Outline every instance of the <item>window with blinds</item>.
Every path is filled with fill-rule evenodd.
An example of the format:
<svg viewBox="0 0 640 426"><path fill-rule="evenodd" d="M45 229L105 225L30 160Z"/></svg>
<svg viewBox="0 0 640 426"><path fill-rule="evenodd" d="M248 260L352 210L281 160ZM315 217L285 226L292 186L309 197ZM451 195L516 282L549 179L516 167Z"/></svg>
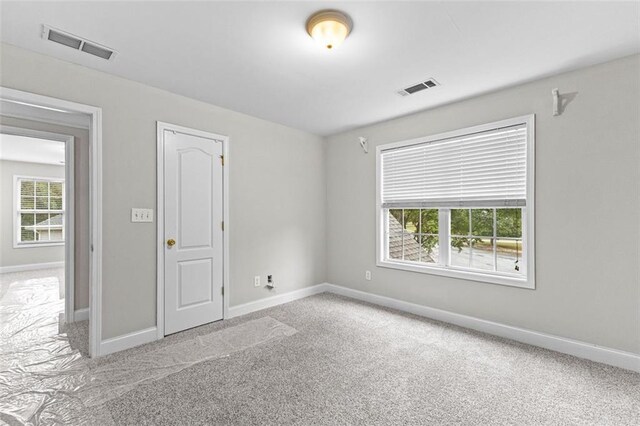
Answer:
<svg viewBox="0 0 640 426"><path fill-rule="evenodd" d="M16 224L17 244L22 246L29 245L56 244L64 242L64 181L60 179L21 177L16 177L16 197L17 201L16 218Z"/></svg>
<svg viewBox="0 0 640 426"><path fill-rule="evenodd" d="M532 288L533 284L533 167L534 116L526 116L409 141L380 146L377 150L377 183L379 216L378 225L379 265L399 268Z"/></svg>
<svg viewBox="0 0 640 426"><path fill-rule="evenodd" d="M382 152L382 205L390 209L397 206L410 207L471 206L526 206L526 143L527 129L525 123L513 126L494 129L472 134L465 134L444 139L389 149Z"/></svg>

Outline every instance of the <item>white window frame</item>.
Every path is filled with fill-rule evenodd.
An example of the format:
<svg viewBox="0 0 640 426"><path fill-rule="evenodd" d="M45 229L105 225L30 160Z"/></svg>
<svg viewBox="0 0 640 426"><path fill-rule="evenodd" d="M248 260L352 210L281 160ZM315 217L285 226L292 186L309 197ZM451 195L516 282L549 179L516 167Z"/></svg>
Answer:
<svg viewBox="0 0 640 426"><path fill-rule="evenodd" d="M376 265L382 267L455 278L480 282L510 286L529 289L535 289L535 234L534 230L535 220L535 193L534 189L535 179L535 115L532 114L513 118L424 137L376 146ZM516 125L525 124L527 128L527 161L526 165L527 169L526 189L527 193L526 206L522 208L523 215L522 220L523 229L522 236L522 276L498 272L469 269L442 264L442 259L450 259L450 217L445 208L439 208L439 219L440 265L431 265L388 258L386 231L388 227L386 211L382 206L382 165L381 158L383 151L418 144L426 143L473 133L482 132Z"/></svg>
<svg viewBox="0 0 640 426"><path fill-rule="evenodd" d="M14 194L13 213L13 246L15 249L41 247L64 246L66 237L67 215L66 207L67 202L66 191L67 191L65 178L42 177L18 175L14 175L13 190ZM63 186L62 202L63 206L62 210L42 210L41 213L61 212L63 216L63 229L62 234L64 239L61 241L34 241L22 242L19 238L21 225L20 218L20 214L26 211L21 210L20 197L20 182L24 180L31 181L62 182ZM38 212L35 208L32 212L36 213Z"/></svg>

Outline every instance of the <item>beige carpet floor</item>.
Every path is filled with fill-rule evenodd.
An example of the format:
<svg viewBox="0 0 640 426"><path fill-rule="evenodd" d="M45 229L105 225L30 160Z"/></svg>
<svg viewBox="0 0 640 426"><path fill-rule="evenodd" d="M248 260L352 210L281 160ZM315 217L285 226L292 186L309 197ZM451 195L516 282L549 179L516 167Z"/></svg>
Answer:
<svg viewBox="0 0 640 426"><path fill-rule="evenodd" d="M9 399L15 402L16 376L25 387L39 388L43 373L40 369L34 379L25 376L32 368L13 361L30 351L43 352L25 342L20 352L4 350L0 372L0 424L21 424L20 417L30 415L34 424L78 423L134 425L218 424L239 425L292 424L303 425L428 425L451 424L474 425L565 425L569 424L640 425L640 374L592 362L329 294L322 294L231 320L211 324L167 337L161 341L90 361L82 353L86 351L86 321L38 343L49 355L38 355L38 365L47 365L46 375L54 384L36 395L41 404L32 414L6 406ZM100 369L143 363L161 350L203 337L268 316L295 331L218 357L188 365L165 377L151 378L114 397L99 407L89 407L81 417L56 413L55 399L76 395L73 387L57 388L56 379L73 376L88 380ZM55 334L54 319L48 322Z"/></svg>

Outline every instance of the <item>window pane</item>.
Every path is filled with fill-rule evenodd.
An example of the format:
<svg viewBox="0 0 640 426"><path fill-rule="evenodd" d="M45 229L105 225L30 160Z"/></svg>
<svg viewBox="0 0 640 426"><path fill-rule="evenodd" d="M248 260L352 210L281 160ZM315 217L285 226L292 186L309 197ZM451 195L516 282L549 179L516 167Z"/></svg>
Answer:
<svg viewBox="0 0 640 426"><path fill-rule="evenodd" d="M404 229L412 233L417 232L418 230L420 215L420 209L403 209L404 223Z"/></svg>
<svg viewBox="0 0 640 426"><path fill-rule="evenodd" d="M51 228L49 232L49 236L51 241L63 241L64 239L64 233L62 228Z"/></svg>
<svg viewBox="0 0 640 426"><path fill-rule="evenodd" d="M487 236L491 237L494 235L493 228L493 209L471 209L471 234L474 236Z"/></svg>
<svg viewBox="0 0 640 426"><path fill-rule="evenodd" d="M402 222L402 209L390 209L388 216L388 257L391 259L397 259L401 260L403 255L402 250L403 243L402 240L403 231Z"/></svg>
<svg viewBox="0 0 640 426"><path fill-rule="evenodd" d="M397 259L401 260L403 257L403 246L402 235L404 234L398 233L390 233L388 237L388 255L390 259Z"/></svg>
<svg viewBox="0 0 640 426"><path fill-rule="evenodd" d="M471 242L472 251L471 260L471 268L493 271L494 269L494 258L493 245L491 239L484 239L474 238Z"/></svg>
<svg viewBox="0 0 640 426"><path fill-rule="evenodd" d="M36 216L36 226L47 226L48 224L49 215L45 213L40 213L42 214L38 214L34 215Z"/></svg>
<svg viewBox="0 0 640 426"><path fill-rule="evenodd" d="M438 228L439 220L438 209L422 209L421 212L421 228L420 232L424 234L438 234Z"/></svg>
<svg viewBox="0 0 640 426"><path fill-rule="evenodd" d="M48 197L36 197L36 209L48 210Z"/></svg>
<svg viewBox="0 0 640 426"><path fill-rule="evenodd" d="M21 226L31 226L35 224L35 214L31 213L22 213L20 214L21 218Z"/></svg>
<svg viewBox="0 0 640 426"><path fill-rule="evenodd" d="M21 181L21 195L24 196L34 195L34 190L35 186L33 181Z"/></svg>
<svg viewBox="0 0 640 426"><path fill-rule="evenodd" d="M437 263L439 254L438 240L438 236L434 235L421 235L421 245L422 249L420 261L424 263Z"/></svg>
<svg viewBox="0 0 640 426"><path fill-rule="evenodd" d="M58 197L62 197L63 193L62 192L63 184L60 182L51 182L50 185L51 196Z"/></svg>
<svg viewBox="0 0 640 426"><path fill-rule="evenodd" d="M403 260L419 262L422 249L419 242L419 236L405 231L403 239L404 240L403 253Z"/></svg>
<svg viewBox="0 0 640 426"><path fill-rule="evenodd" d="M48 188L48 182L36 182L36 195L39 196L48 196L49 191Z"/></svg>
<svg viewBox="0 0 640 426"><path fill-rule="evenodd" d="M41 229L36 231L36 237L38 241L48 241L50 240L49 235L49 231L46 229Z"/></svg>
<svg viewBox="0 0 640 426"><path fill-rule="evenodd" d="M33 241L35 240L35 236L34 231L29 229L21 228L20 242L21 241Z"/></svg>
<svg viewBox="0 0 640 426"><path fill-rule="evenodd" d="M451 235L462 235L466 236L470 234L469 219L469 209L451 209Z"/></svg>
<svg viewBox="0 0 640 426"><path fill-rule="evenodd" d="M497 217L497 233L498 237L507 237L522 238L522 209L518 208L514 208L512 209L497 209L496 213Z"/></svg>
<svg viewBox="0 0 640 426"><path fill-rule="evenodd" d="M50 209L55 210L62 210L63 205L62 198L55 197L51 197L50 202Z"/></svg>
<svg viewBox="0 0 640 426"><path fill-rule="evenodd" d="M469 239L465 237L463 238L457 238L453 237L455 238L451 238L451 257L450 261L451 265L455 266L470 267L470 254Z"/></svg>
<svg viewBox="0 0 640 426"><path fill-rule="evenodd" d="M522 249L522 240L502 240L498 239L497 244L497 271L511 273L522 273L521 269Z"/></svg>
<svg viewBox="0 0 640 426"><path fill-rule="evenodd" d="M35 207L35 203L34 198L33 196L30 196L26 197L21 197L21 209L34 209Z"/></svg>
<svg viewBox="0 0 640 426"><path fill-rule="evenodd" d="M402 231L403 211L402 209L389 209L388 221L389 223L389 232L394 232L399 233Z"/></svg>

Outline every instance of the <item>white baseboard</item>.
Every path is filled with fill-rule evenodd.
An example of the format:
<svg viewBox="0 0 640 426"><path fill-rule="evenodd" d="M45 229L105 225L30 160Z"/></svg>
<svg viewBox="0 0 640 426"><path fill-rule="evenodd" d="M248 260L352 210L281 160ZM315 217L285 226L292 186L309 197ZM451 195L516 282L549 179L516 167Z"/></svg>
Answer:
<svg viewBox="0 0 640 426"><path fill-rule="evenodd" d="M89 320L89 308L83 308L79 309L74 310L74 322Z"/></svg>
<svg viewBox="0 0 640 426"><path fill-rule="evenodd" d="M321 293L328 292L379 305L490 334L586 359L634 371L640 372L640 355L600 346L580 341L485 320L444 310L416 304L328 283L324 283L228 308L230 313L227 319L247 314ZM100 345L100 355L105 355L157 340L157 331L155 326L147 329L102 341Z"/></svg>
<svg viewBox="0 0 640 426"><path fill-rule="evenodd" d="M229 308L229 315L227 319L243 315L264 309L283 304L310 296L321 293L326 291L325 283L312 286L276 295L255 301L235 306Z"/></svg>
<svg viewBox="0 0 640 426"><path fill-rule="evenodd" d="M422 316L498 336L590 360L618 367L640 372L640 355L600 346L571 339L534 331L502 324L477 318L386 297L327 283L325 285L326 291L379 305Z"/></svg>
<svg viewBox="0 0 640 426"><path fill-rule="evenodd" d="M134 347L157 340L157 331L156 326L134 332L108 339L101 341L99 349L99 356L102 356Z"/></svg>
<svg viewBox="0 0 640 426"><path fill-rule="evenodd" d="M30 264L0 267L0 273L5 273L22 272L26 271L47 269L58 268L64 268L64 261L60 262L52 262L46 263Z"/></svg>

